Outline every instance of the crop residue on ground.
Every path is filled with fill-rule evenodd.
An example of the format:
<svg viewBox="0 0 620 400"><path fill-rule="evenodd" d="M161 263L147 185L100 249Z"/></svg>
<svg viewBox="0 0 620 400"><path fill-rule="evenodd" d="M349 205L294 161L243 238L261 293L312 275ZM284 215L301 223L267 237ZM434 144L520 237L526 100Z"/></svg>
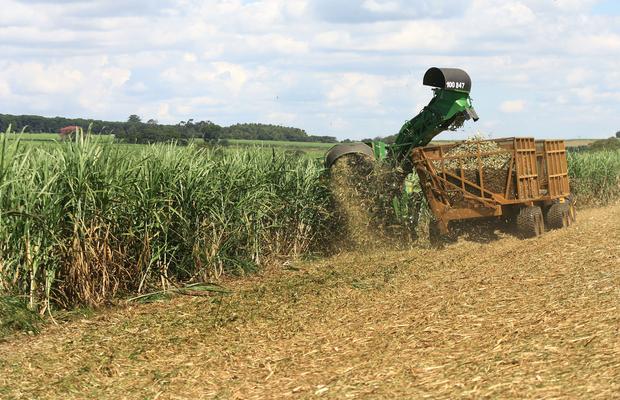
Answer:
<svg viewBox="0 0 620 400"><path fill-rule="evenodd" d="M588 398L613 399L620 391L620 343L618 336L620 301L620 230L620 205L582 211L576 225L529 240L501 236L487 244L464 240L440 250L427 249L346 253L320 262L295 263L270 275L225 282L233 295L182 296L170 301L111 310L91 318L49 329L39 336L18 338L0 345L0 395L5 398L217 398L250 399L324 396L328 398Z"/></svg>

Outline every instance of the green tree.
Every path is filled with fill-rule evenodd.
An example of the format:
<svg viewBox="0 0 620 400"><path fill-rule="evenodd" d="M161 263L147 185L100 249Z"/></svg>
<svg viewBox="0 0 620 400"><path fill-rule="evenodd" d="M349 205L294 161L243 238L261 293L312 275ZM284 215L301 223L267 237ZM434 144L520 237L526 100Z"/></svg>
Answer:
<svg viewBox="0 0 620 400"><path fill-rule="evenodd" d="M202 121L197 124L198 125L198 129L201 134L205 142L211 143L216 142L221 138L222 134L222 127L210 121Z"/></svg>
<svg viewBox="0 0 620 400"><path fill-rule="evenodd" d="M141 117L135 114L133 114L129 116L127 122L131 124L138 124L142 122Z"/></svg>
<svg viewBox="0 0 620 400"><path fill-rule="evenodd" d="M606 139L598 140L591 144L590 143L590 148L593 150L615 150L620 149L620 139L615 137L613 137Z"/></svg>

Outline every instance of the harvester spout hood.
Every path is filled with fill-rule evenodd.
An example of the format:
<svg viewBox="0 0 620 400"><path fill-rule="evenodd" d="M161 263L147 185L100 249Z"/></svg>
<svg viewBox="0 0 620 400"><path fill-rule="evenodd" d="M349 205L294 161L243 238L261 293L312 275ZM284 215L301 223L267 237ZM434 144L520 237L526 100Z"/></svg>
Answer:
<svg viewBox="0 0 620 400"><path fill-rule="evenodd" d="M427 70L422 81L424 85L442 89L459 91L469 93L471 90L471 80L468 74L463 70L455 68L440 68L434 67Z"/></svg>

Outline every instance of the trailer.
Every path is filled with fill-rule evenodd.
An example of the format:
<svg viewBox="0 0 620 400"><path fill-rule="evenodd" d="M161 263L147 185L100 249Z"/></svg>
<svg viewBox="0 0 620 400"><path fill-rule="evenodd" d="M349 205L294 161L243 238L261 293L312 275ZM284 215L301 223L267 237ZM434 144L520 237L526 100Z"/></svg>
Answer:
<svg viewBox="0 0 620 400"><path fill-rule="evenodd" d="M438 230L444 234L448 233L450 221L480 218L506 216L513 220L521 234L526 237L535 237L545 232L546 228L555 229L566 227L575 222L576 216L574 201L570 191L565 143L561 140L536 140L532 138L513 137L501 139L468 141L466 152L462 150L462 143L458 143L414 148L410 153L414 168L419 178L422 190L435 217Z"/></svg>

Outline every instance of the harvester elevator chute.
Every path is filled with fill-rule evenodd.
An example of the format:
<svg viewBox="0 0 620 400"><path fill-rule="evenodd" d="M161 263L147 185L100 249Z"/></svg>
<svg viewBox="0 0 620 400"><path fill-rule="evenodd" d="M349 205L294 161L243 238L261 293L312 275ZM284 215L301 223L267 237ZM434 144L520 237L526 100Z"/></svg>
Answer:
<svg viewBox="0 0 620 400"><path fill-rule="evenodd" d="M468 119L479 120L469 96L471 88L471 80L468 74L463 70L454 68L430 68L424 75L423 84L433 87L433 97L427 106L417 115L403 125L398 134L394 144L390 145L377 141L368 144L342 144L334 146L326 155L325 164L328 169L340 157L353 153L371 155L380 160L389 159L401 162L410 152L414 148L427 145L436 136L446 130L455 130L462 126L463 122Z"/></svg>

